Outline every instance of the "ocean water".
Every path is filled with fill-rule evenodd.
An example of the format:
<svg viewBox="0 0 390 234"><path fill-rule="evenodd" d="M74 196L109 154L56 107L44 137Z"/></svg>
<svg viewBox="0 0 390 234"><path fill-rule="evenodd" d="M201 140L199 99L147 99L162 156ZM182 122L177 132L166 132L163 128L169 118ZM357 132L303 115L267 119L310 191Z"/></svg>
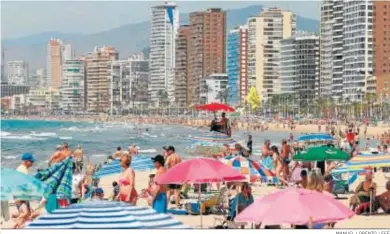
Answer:
<svg viewBox="0 0 390 234"><path fill-rule="evenodd" d="M60 121L19 120L1 120L1 155L2 165L6 167L16 167L20 162L21 154L28 152L33 153L38 160L34 167L43 168L47 166L47 160L54 151L56 145L60 144L66 141L73 151L78 145L82 146L84 153L89 160L95 163L102 162L120 146L126 150L131 144L135 144L141 148L140 153L153 156L161 152L163 146L173 145L178 153L184 158L189 158L185 154L185 150L192 142L190 138L208 130L208 128L196 128L183 126L163 125L136 125L129 123L123 123L119 124L107 123L70 122ZM273 132L257 132L253 134L253 145L254 151L259 151L265 139L270 139L272 143L278 144L282 138L287 138L289 133ZM248 132L241 131L232 133L235 140L242 141L246 140Z"/></svg>

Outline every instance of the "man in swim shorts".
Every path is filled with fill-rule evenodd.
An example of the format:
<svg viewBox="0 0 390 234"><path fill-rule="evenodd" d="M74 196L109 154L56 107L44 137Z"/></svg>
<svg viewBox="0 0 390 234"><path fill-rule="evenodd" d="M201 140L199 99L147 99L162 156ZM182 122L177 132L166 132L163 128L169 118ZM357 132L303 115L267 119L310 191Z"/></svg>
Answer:
<svg viewBox="0 0 390 234"><path fill-rule="evenodd" d="M152 208L158 213L166 213L167 211L167 186L165 185L160 185L156 183L156 185L152 195ZM164 166L165 162L164 156L160 155L158 155L152 158L152 160L156 169L155 178L157 178L167 172L167 170Z"/></svg>
<svg viewBox="0 0 390 234"><path fill-rule="evenodd" d="M181 162L181 158L180 157L175 151L174 145L162 148L166 151L167 158L166 156L166 162L168 169L168 170ZM179 208L180 202L180 191L181 185L175 184L169 184L168 187L167 198L168 196L168 203L173 192L175 200L176 208Z"/></svg>

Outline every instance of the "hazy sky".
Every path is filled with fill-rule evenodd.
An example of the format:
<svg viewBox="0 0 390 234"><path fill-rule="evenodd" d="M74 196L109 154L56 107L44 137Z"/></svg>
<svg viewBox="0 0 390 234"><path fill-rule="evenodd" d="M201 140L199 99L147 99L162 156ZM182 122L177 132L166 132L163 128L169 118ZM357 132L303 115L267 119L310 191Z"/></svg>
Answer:
<svg viewBox="0 0 390 234"><path fill-rule="evenodd" d="M64 33L92 33L99 32L114 28L129 23L135 23L148 20L151 6L165 2L163 1L121 1L102 1L98 2L86 1L74 2L76 1L17 1L1 1L1 38L12 38L30 35L47 31L56 31ZM244 2L234 1L174 1L178 4L180 13L187 13L198 10L202 10L211 7L220 7L224 9L231 9L240 8L252 5L263 5L269 7L276 6L292 10L297 14L308 18L319 19L319 1L249 1Z"/></svg>

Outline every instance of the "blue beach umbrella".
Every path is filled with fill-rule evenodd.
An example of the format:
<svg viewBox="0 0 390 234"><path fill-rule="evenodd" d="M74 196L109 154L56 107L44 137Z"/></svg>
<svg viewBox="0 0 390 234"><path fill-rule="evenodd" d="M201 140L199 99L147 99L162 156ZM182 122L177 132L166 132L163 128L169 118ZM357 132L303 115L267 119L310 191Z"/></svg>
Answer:
<svg viewBox="0 0 390 234"><path fill-rule="evenodd" d="M29 175L24 174L13 169L5 168L1 168L1 200L4 201L17 199L15 200L40 200L50 188L45 184L39 180Z"/></svg>
<svg viewBox="0 0 390 234"><path fill-rule="evenodd" d="M68 158L59 163L52 166L46 169L39 171L34 177L42 181L51 189L47 191L48 193L52 192L52 193L56 194L57 198L61 199L65 198L69 200L71 199L72 187L72 178L73 158L68 156Z"/></svg>
<svg viewBox="0 0 390 234"><path fill-rule="evenodd" d="M297 142L308 142L325 141L332 141L335 139L331 135L322 133L314 133L316 134L311 134L303 135L299 137L298 136Z"/></svg>
<svg viewBox="0 0 390 234"><path fill-rule="evenodd" d="M173 218L165 214L161 214L149 208L132 206L126 203L102 201L94 201L79 204L75 204L68 207L55 210L52 214L41 216L36 220L27 225L27 228L48 229L160 229L164 228L171 229L189 228Z"/></svg>
<svg viewBox="0 0 390 234"><path fill-rule="evenodd" d="M150 157L146 156L134 156L132 159L131 167L132 167L134 171L142 171L151 170L155 168L153 163ZM113 160L111 164L106 164L104 165L95 173L94 178L101 178L105 176L121 173L123 170L121 166L120 165L119 160Z"/></svg>

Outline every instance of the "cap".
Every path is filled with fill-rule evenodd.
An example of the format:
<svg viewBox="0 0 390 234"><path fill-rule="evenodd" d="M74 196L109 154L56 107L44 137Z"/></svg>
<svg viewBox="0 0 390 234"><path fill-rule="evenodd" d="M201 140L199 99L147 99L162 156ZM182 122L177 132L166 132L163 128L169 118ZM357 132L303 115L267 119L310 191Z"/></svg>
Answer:
<svg viewBox="0 0 390 234"><path fill-rule="evenodd" d="M175 150L174 146L164 146L163 149L167 151L171 151L175 152Z"/></svg>
<svg viewBox="0 0 390 234"><path fill-rule="evenodd" d="M155 157L151 158L153 162L160 162L162 164L166 163L165 162L165 160L163 156L161 155L156 155Z"/></svg>
<svg viewBox="0 0 390 234"><path fill-rule="evenodd" d="M104 192L102 188L97 188L95 191L96 194L104 194Z"/></svg>
<svg viewBox="0 0 390 234"><path fill-rule="evenodd" d="M35 159L31 153L24 153L22 156L22 161L29 161L34 162L35 160Z"/></svg>

